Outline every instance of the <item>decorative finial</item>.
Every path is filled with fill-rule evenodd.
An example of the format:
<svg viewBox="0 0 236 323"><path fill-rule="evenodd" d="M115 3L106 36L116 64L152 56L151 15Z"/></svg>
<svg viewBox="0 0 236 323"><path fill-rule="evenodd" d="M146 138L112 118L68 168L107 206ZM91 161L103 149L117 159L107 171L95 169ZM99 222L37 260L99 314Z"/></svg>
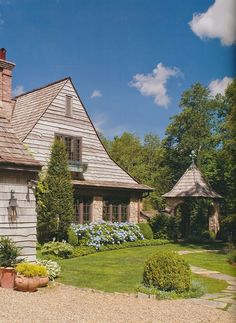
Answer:
<svg viewBox="0 0 236 323"><path fill-rule="evenodd" d="M191 156L192 161L192 165L196 164L195 163L195 160L197 157L195 150L192 150L189 156L190 158Z"/></svg>

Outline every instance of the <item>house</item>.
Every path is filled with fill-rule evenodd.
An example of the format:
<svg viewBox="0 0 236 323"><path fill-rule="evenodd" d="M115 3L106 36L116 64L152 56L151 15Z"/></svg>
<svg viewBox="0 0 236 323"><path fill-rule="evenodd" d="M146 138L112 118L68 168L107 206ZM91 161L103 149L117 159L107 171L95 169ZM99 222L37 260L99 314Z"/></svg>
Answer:
<svg viewBox="0 0 236 323"><path fill-rule="evenodd" d="M123 169L111 158L103 145L89 116L73 84L72 79L68 77L15 97L9 107L5 107L5 114L10 120L11 125L20 141L24 144L40 164L46 167L50 156L50 149L55 137L60 138L65 142L74 188L75 214L75 222L83 223L101 220L114 221L128 221L136 223L140 221L142 205L141 201L143 194L153 190L149 187L139 183ZM5 77L7 79L4 84L6 93L11 93L11 65ZM3 59L7 69L9 63Z"/></svg>
<svg viewBox="0 0 236 323"><path fill-rule="evenodd" d="M0 236L8 236L14 240L18 246L23 248L21 252L22 256L31 261L35 260L36 240L36 229L37 217L35 209L35 197L32 188L32 180L36 180L41 167L40 163L34 159L24 147L22 143L17 137L9 121L9 119L12 104L11 93L6 90L10 88L11 80L10 75L14 64L4 60L3 51L0 51L0 62Z"/></svg>

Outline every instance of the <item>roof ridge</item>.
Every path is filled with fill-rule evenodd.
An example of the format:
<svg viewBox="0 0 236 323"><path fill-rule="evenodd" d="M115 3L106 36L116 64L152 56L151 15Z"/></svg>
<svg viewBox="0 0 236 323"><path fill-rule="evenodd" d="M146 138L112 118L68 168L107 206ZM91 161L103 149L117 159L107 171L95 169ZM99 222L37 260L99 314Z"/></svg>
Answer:
<svg viewBox="0 0 236 323"><path fill-rule="evenodd" d="M45 88L53 85L67 80L71 80L71 79L70 75L69 77L66 77L62 79L52 82L46 85L42 86L38 88L36 88L27 92L25 92L21 94L14 97L13 99L16 99L25 95L27 95L33 92L38 91Z"/></svg>

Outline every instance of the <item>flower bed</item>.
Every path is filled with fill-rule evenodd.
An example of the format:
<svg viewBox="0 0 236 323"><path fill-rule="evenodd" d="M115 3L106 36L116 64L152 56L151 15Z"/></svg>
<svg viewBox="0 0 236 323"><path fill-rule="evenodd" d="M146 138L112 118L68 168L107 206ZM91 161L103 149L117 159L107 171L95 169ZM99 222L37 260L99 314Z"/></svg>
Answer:
<svg viewBox="0 0 236 323"><path fill-rule="evenodd" d="M81 225L72 225L73 230L74 230L78 237L79 245L90 246L95 247L98 251L102 246L109 245L121 244L124 242L133 242L139 240L145 240L141 232L139 227L135 224L131 223L116 223L118 222L112 223L102 222L100 223L96 223Z"/></svg>

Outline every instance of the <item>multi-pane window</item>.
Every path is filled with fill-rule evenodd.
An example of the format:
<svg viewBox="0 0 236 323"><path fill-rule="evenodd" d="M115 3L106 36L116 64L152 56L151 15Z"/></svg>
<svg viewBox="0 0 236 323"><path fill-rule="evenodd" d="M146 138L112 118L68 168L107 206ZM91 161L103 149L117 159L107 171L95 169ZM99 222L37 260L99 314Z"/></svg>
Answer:
<svg viewBox="0 0 236 323"><path fill-rule="evenodd" d="M72 115L72 97L67 95L66 96L66 116L71 117Z"/></svg>
<svg viewBox="0 0 236 323"><path fill-rule="evenodd" d="M103 201L103 219L104 221L119 222L124 222L129 220L129 205L128 201L120 200L108 199Z"/></svg>
<svg viewBox="0 0 236 323"><path fill-rule="evenodd" d="M81 157L82 151L81 153L82 145L82 138L78 138L64 135L58 134L57 133L56 138L63 140L64 144L65 143L68 159L70 161L81 161Z"/></svg>
<svg viewBox="0 0 236 323"><path fill-rule="evenodd" d="M91 217L92 199L89 197L79 197L81 198L76 198L74 203L75 211L75 215L74 222L82 224L91 222Z"/></svg>

